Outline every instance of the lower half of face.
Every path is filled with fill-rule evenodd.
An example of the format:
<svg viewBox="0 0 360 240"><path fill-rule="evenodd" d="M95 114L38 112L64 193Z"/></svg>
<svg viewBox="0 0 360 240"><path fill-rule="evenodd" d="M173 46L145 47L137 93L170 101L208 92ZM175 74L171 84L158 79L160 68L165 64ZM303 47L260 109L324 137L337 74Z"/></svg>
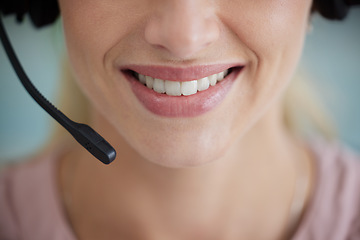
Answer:
<svg viewBox="0 0 360 240"><path fill-rule="evenodd" d="M60 0L60 4L69 55L78 83L95 107L111 123L114 130L110 134L122 139L141 156L157 164L175 167L200 165L222 157L266 111L279 97L291 78L300 56L309 16L311 0L285 0L235 0L126 0L121 2L109 0L98 1Z"/></svg>

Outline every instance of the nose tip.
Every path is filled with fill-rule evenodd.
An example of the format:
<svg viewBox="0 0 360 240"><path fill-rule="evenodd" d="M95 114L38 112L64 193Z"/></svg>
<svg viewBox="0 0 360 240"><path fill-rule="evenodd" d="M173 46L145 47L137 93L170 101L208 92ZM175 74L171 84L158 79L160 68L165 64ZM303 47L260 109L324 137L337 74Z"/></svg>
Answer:
<svg viewBox="0 0 360 240"><path fill-rule="evenodd" d="M217 21L211 16L203 14L201 13L205 11L198 11L194 5L190 5L187 7L182 6L178 9L174 5L172 9L166 8L163 14L149 21L145 30L145 40L151 45L165 49L173 56L181 59L188 58L207 47L218 39L219 35L219 27Z"/></svg>

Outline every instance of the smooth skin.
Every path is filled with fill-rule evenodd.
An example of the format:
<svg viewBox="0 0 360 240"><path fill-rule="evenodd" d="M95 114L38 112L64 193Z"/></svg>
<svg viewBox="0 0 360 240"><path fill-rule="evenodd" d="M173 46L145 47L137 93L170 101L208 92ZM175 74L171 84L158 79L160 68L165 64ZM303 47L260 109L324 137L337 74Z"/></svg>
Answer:
<svg viewBox="0 0 360 240"><path fill-rule="evenodd" d="M72 150L61 160L59 182L65 209L71 226L78 239L172 239L220 239L224 240L243 239L260 240L285 239L293 232L305 209L311 186L311 160L305 146L295 139L283 124L282 95L293 75L301 54L312 2L308 0L88 0L59 0L70 62L77 82L91 103L91 126L103 135L119 152L116 161L108 166L101 165L75 143ZM234 63L245 64L245 68L236 80L226 98L214 109L197 117L171 118L161 117L150 112L142 106L132 91L129 83L121 73L118 68L129 64L166 66L185 68L191 66L221 63ZM299 195L296 187L299 177L306 176L303 186L305 192ZM305 205L295 211L290 211L294 197Z"/></svg>

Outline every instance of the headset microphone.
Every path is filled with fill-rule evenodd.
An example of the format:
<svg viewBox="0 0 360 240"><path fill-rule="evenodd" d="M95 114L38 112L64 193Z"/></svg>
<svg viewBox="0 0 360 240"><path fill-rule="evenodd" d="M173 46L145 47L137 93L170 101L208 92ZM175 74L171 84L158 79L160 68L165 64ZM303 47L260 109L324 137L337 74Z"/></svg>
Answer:
<svg viewBox="0 0 360 240"><path fill-rule="evenodd" d="M21 82L27 91L38 104L60 124L85 148L94 156L99 160L105 164L109 164L114 160L116 156L116 152L112 146L103 138L89 126L84 124L74 122L66 116L47 100L35 87L27 76L22 67L11 45L6 33L2 22L2 18L0 13L0 37L5 50L15 71Z"/></svg>

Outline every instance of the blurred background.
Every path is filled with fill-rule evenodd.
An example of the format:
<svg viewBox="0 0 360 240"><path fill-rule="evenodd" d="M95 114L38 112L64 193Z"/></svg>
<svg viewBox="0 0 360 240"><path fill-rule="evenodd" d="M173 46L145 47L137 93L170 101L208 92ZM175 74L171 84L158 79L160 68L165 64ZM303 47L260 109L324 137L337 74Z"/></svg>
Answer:
<svg viewBox="0 0 360 240"><path fill-rule="evenodd" d="M323 101L338 129L340 140L353 149L360 151L360 18L360 7L351 10L347 19L341 22L327 21L315 14L312 20L312 27L308 34L304 52L300 65L314 81L315 89ZM17 78L1 45L0 53L0 163L19 161L39 150L49 139L54 122L28 95ZM59 21L54 25L40 30L35 30L27 18L22 25L17 25L14 16L4 18L4 23L15 50L27 74L40 91L51 101L55 101L58 96L60 65L59 56L65 52L61 31L61 25Z"/></svg>

